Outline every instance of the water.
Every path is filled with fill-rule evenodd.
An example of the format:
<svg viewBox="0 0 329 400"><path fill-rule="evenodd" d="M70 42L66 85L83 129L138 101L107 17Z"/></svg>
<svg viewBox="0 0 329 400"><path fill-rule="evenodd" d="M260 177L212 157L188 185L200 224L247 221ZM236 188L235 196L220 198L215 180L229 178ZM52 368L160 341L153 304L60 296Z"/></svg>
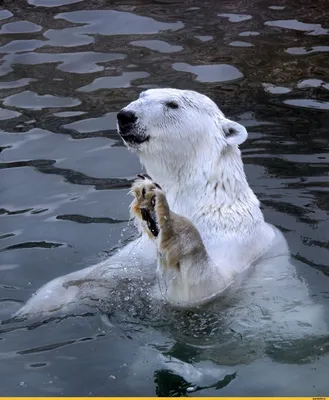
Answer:
<svg viewBox="0 0 329 400"><path fill-rule="evenodd" d="M133 232L127 226L130 182L141 169L137 158L125 149L115 131L115 113L145 88L170 86L197 90L212 97L226 114L249 128L249 140L243 147L243 156L249 181L262 203L266 219L280 228L287 238L300 279L306 282L314 300L329 312L329 227L328 126L329 120L328 13L326 1L255 1L153 1L148 4L141 0L90 3L77 0L32 0L28 2L4 0L0 12L1 99L0 114L1 215L0 318L5 322L44 282L105 259L120 242L128 241ZM203 395L207 396L324 395L328 393L329 335L292 341L283 337L281 342L256 341L239 330L239 322L224 330L225 312L230 312L229 306L221 313L206 309L198 313L179 313L166 323L146 304L131 304L129 294L122 294L124 312L114 316L89 313L41 322L4 323L0 328L1 396L81 395Z"/></svg>

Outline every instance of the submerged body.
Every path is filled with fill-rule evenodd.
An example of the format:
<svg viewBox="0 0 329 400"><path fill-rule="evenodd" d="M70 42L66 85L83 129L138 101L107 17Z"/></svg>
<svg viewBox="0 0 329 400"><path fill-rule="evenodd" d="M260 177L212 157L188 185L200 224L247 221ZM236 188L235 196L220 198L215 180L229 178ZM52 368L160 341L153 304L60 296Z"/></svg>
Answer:
<svg viewBox="0 0 329 400"><path fill-rule="evenodd" d="M233 320L240 321L246 319L250 329L266 328L290 335L302 336L306 333L327 332L322 309L310 299L307 285L299 279L289 260L289 250L283 235L275 228L265 222L258 200L248 184L244 171L239 145L247 139L247 133L244 127L226 118L214 103L207 97L195 92L170 89L152 89L142 93L138 99L127 106L118 115L118 130L129 149L136 152L154 182L158 183L162 189L155 189L164 196L169 212L186 219L182 229L181 221L167 230L168 248L165 253L171 252L174 256L168 261L158 241L165 229L159 225L159 214L156 219L159 238L154 238L143 227L143 218L135 214L137 224L142 233L140 237L101 263L56 279L48 283L37 292L16 315L51 314L60 310L67 312L70 307L97 300L112 302L109 293L127 290L121 283L133 279L146 281L152 295L147 299L160 298L176 306L187 307L203 304L228 289L227 295L235 298L238 305ZM160 286L155 279L157 262ZM246 318L245 308L251 311ZM192 226L196 233L191 235Z"/></svg>

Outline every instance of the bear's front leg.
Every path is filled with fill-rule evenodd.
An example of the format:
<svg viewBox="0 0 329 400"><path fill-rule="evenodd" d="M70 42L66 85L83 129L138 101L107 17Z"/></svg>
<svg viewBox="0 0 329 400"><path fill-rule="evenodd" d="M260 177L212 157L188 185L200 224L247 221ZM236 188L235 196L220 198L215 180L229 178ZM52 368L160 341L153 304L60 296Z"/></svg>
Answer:
<svg viewBox="0 0 329 400"><path fill-rule="evenodd" d="M130 208L131 214L135 219L140 229L156 242L162 266L165 268L180 268L182 262L188 258L190 262L201 260L208 261L208 255L200 235L197 229L190 220L171 211L164 193L160 186L156 183L152 181L148 175L139 175L133 184L131 192L134 198Z"/></svg>

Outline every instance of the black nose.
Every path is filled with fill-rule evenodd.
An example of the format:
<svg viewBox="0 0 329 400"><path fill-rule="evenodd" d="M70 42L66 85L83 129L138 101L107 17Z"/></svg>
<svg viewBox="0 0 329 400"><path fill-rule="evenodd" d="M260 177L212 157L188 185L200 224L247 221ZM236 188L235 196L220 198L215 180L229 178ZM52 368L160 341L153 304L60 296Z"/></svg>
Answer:
<svg viewBox="0 0 329 400"><path fill-rule="evenodd" d="M120 126L125 126L134 123L137 119L137 118L134 112L122 109L117 115L117 118Z"/></svg>

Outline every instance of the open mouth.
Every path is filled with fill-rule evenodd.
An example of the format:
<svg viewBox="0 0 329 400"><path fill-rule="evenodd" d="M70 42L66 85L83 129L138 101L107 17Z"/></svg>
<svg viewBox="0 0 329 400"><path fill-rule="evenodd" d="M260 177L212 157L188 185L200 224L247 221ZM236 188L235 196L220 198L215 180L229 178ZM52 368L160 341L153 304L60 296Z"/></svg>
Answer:
<svg viewBox="0 0 329 400"><path fill-rule="evenodd" d="M125 142L130 145L138 145L146 142L149 141L149 136L142 136L129 133L126 134L120 131L119 132L120 135L124 141Z"/></svg>

